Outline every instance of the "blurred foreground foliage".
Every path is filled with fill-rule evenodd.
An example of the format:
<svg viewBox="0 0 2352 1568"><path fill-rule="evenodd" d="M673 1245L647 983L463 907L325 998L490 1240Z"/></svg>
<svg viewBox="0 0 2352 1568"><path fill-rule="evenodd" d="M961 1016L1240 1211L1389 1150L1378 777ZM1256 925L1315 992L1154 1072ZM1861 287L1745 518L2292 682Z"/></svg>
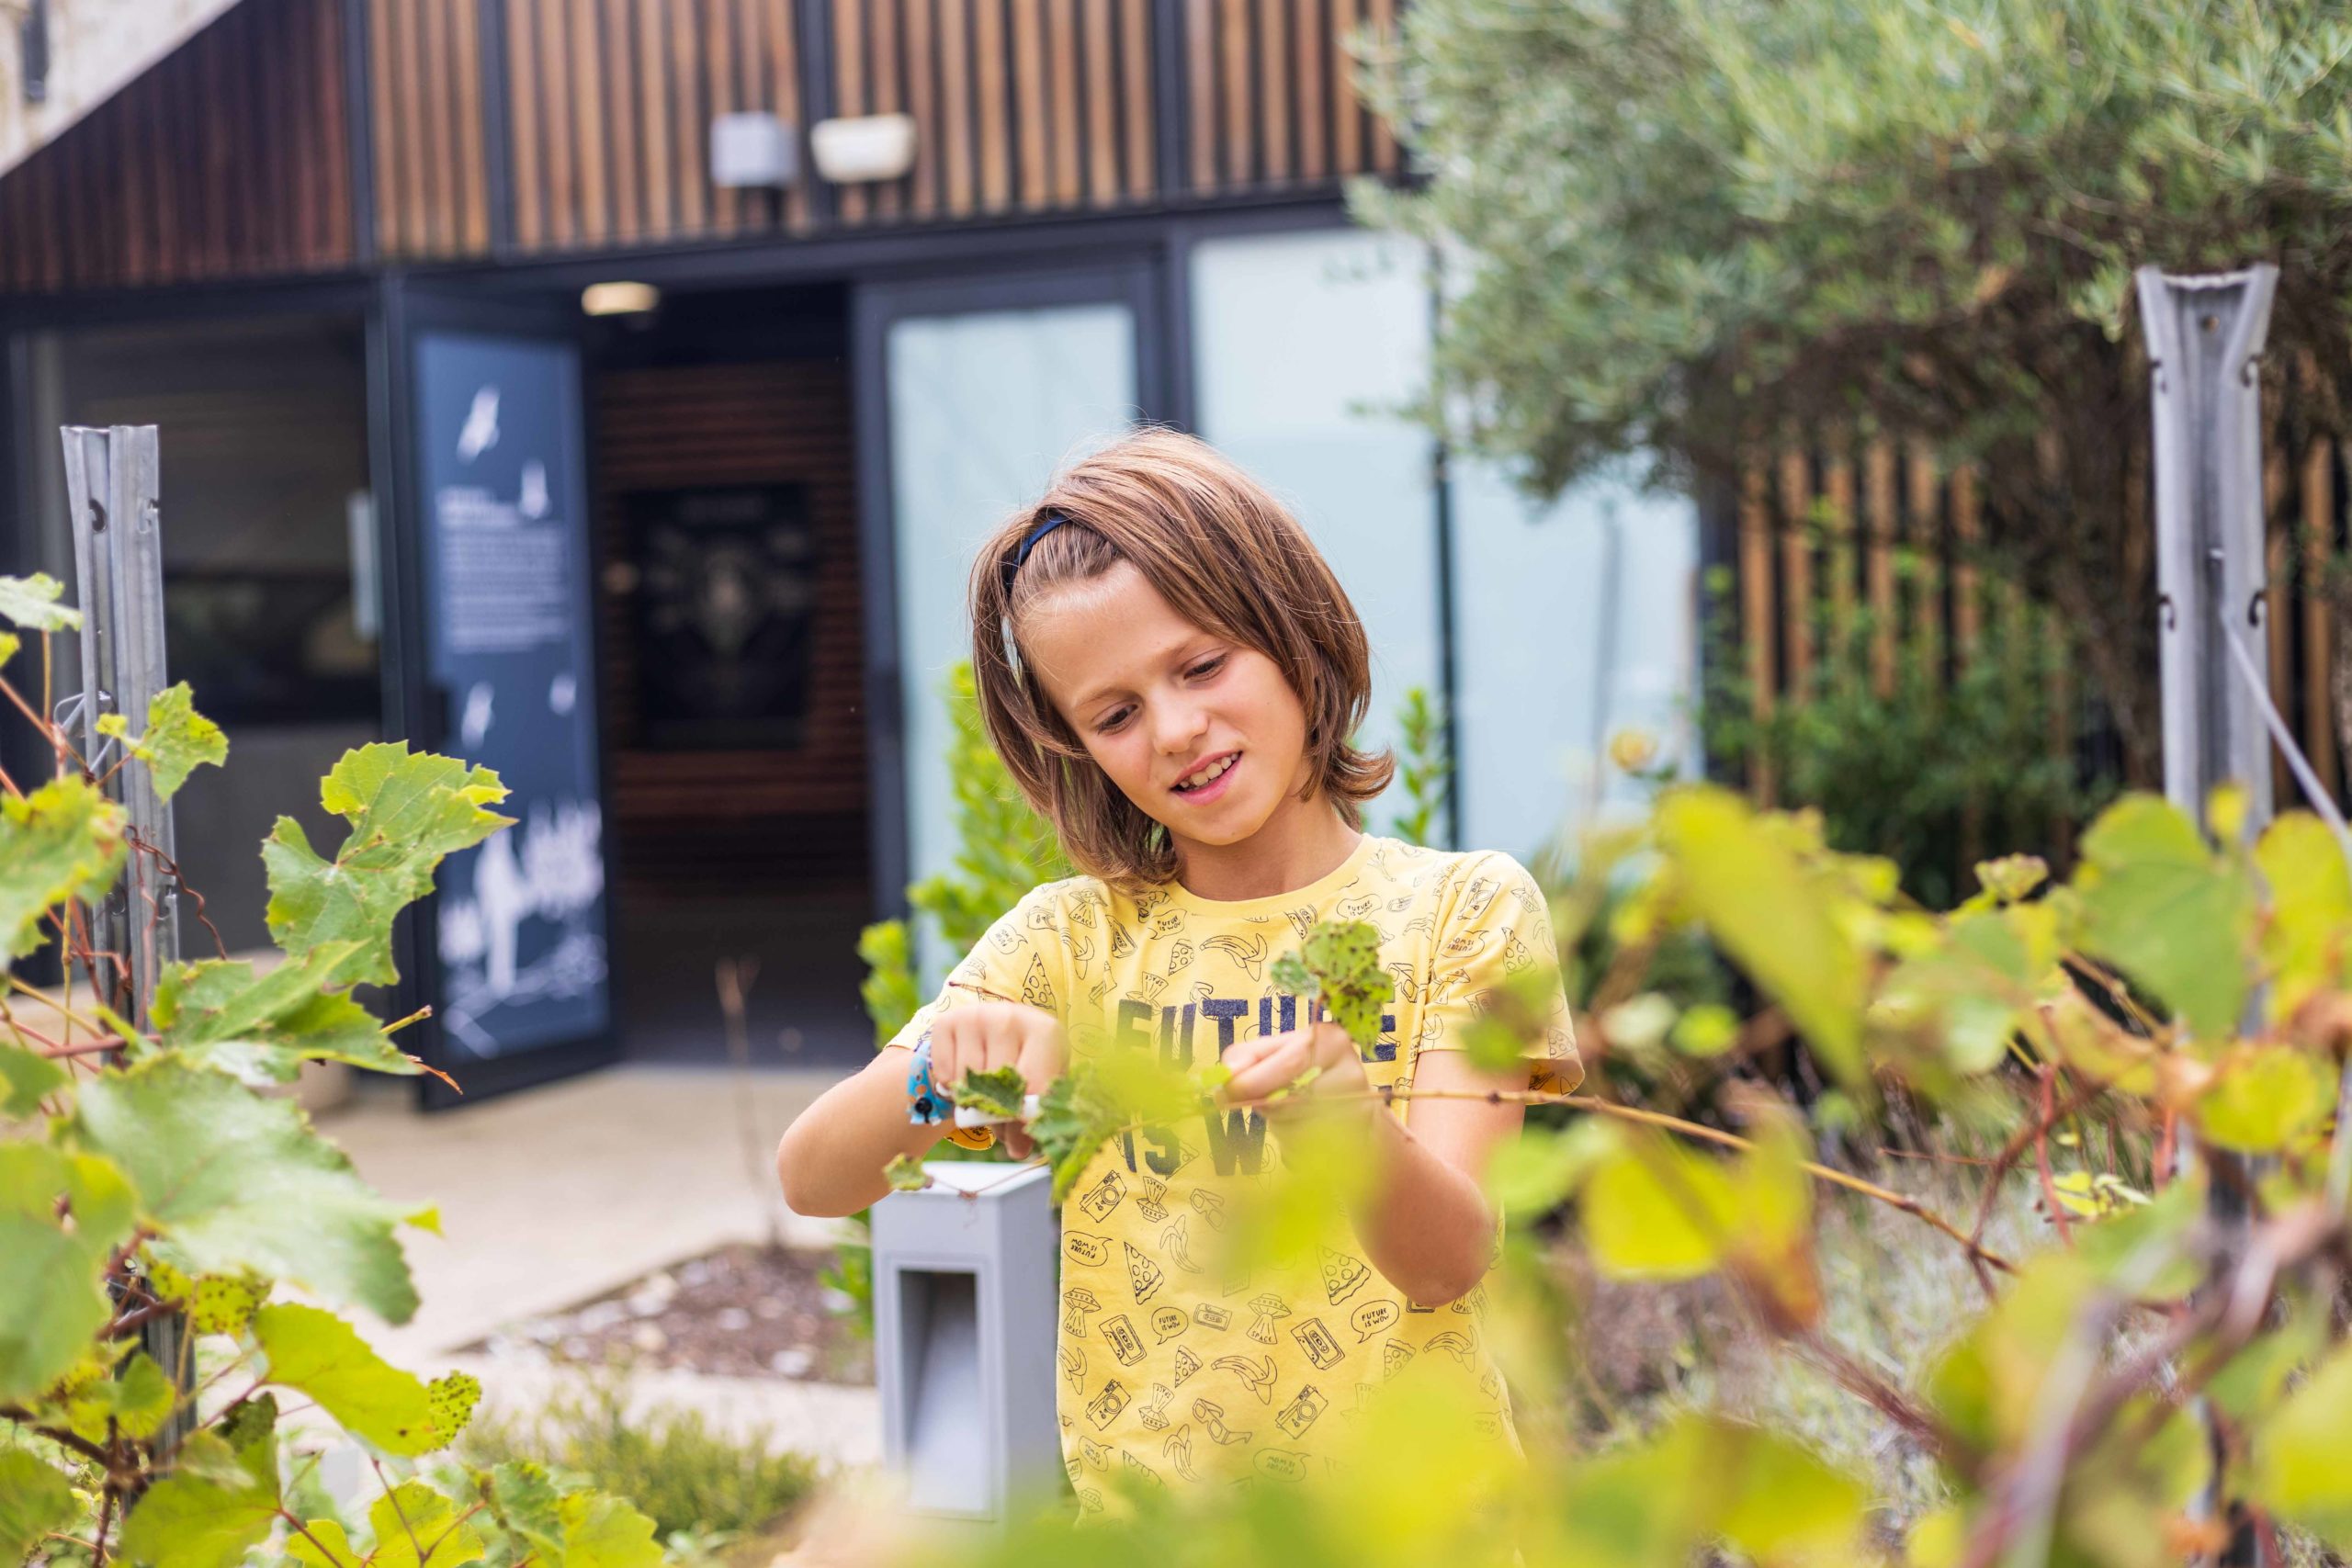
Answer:
<svg viewBox="0 0 2352 1568"><path fill-rule="evenodd" d="M1668 787L1647 822L1589 840L1590 875L1631 884L1606 909L1614 956L1591 987L1587 1052L1666 1051L1721 1084L1733 1125L1703 1124L1597 1095L1562 1096L1566 1122L1531 1128L1494 1162L1488 1194L1514 1220L1485 1322L1521 1393L1590 1388L1610 1372L1566 1326L1578 1309L1543 1228L1567 1221L1589 1274L1622 1300L1713 1281L1736 1328L1721 1359L1803 1368L1879 1427L1870 1450L1757 1422L1758 1404L1703 1365L1635 1420L1531 1408L1523 1457L1429 1438L1465 1416L1411 1368L1356 1386L1340 1442L1299 1464L1289 1455L1205 1504L1176 1504L1129 1455L1072 1461L1081 1528L1055 1517L1009 1543L994 1561L1078 1564L1128 1552L1156 1562L1687 1562L2091 1563L2119 1568L2199 1560L2239 1532L2305 1551L2352 1549L2352 1484L2338 1461L2352 1438L2352 1349L2333 1310L2351 1253L2352 1140L2336 1115L2352 1021L2352 863L2324 823L2292 813L2249 837L2241 796L2217 794L2204 829L2159 798L2129 795L2098 817L2066 880L2030 855L1983 863L1978 895L1939 913L1903 894L1893 862L1830 849L1816 813L1764 813L1716 786ZM1824 1158L1809 1122L1747 1066L1771 1051L1795 1051L1867 1123L1899 1102L1914 1126L1951 1133L1928 1184ZM1232 1226L1239 1257L1295 1254L1323 1236L1363 1178L1357 1156L1286 1129L1282 1176ZM1927 1321L1912 1280L1842 1280L1825 1235L1853 1228L1860 1203L1940 1251L1950 1334L1930 1346L1888 1337L1883 1320ZM1681 1005L1648 987L1650 955L1699 931L1736 966L1757 1006ZM1200 1085L1125 1082L1147 1121ZM1505 1031L1473 1042L1497 1064L1517 1046ZM1577 945L1576 906L1555 906L1565 948Z"/></svg>

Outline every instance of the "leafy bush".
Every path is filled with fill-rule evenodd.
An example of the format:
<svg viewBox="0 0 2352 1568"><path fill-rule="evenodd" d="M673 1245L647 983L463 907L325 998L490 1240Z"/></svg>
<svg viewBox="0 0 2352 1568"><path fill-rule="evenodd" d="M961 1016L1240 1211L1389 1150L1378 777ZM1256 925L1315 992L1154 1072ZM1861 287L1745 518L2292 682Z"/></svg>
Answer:
<svg viewBox="0 0 2352 1568"><path fill-rule="evenodd" d="M1897 642L1891 685L1882 691L1871 680L1872 644L1879 623L1864 609L1841 631L1824 619L1816 633L1817 656L1801 690L1779 695L1761 717L1727 616L1712 622L1702 728L1711 761L1727 777L1769 769L1786 802L1820 809L1833 848L1892 860L1905 889L1930 907L1948 908L1973 890L1964 881L1971 861L1989 843L2057 859L2064 835L2114 795L2114 780L2085 774L2073 747L2053 750L2052 733L2073 738L2076 716L2055 705L2056 678L2075 663L2067 640L2013 625L2000 645L1951 663L1915 639ZM1728 574L1720 569L1711 586L1717 604L1729 604ZM2039 627L2045 618L2030 610L2021 618Z"/></svg>
<svg viewBox="0 0 2352 1568"><path fill-rule="evenodd" d="M699 1412L671 1407L633 1408L620 1378L607 1372L560 1393L526 1421L492 1416L474 1424L460 1448L468 1461L482 1468L540 1455L552 1470L588 1486L631 1499L662 1538L684 1537L707 1551L769 1529L808 1498L820 1480L816 1463L805 1455L782 1450L765 1428L734 1436L715 1428Z"/></svg>
<svg viewBox="0 0 2352 1568"><path fill-rule="evenodd" d="M314 1568L537 1563L540 1568L655 1568L651 1522L612 1495L555 1481L522 1460L424 1480L417 1465L464 1430L481 1390L462 1372L427 1382L382 1360L337 1312L355 1306L402 1324L418 1304L398 1230L436 1227L435 1213L374 1194L290 1100L256 1091L292 1080L303 1060L335 1060L397 1074L424 1071L353 996L354 986L394 980L390 924L402 908L430 891L439 861L509 825L491 809L507 793L489 770L384 743L349 751L323 780L321 803L350 829L329 858L288 817L262 848L271 893L267 927L284 956L266 976L225 956L173 965L160 975L149 1019L130 1017L128 998L62 994L0 1009L0 1124L17 1128L0 1146L0 1558L145 1562L155 1568L228 1568L263 1549ZM227 744L179 686L155 699L137 736L110 717L123 757L95 776L62 727L40 724L58 774L29 788L0 777L0 962L55 938L76 973L94 972L89 906L107 897L134 856L153 855L101 786L119 769L143 769L166 800L195 766L222 764ZM298 1440L278 1423L281 1399L305 1402L368 1451L383 1487L355 1530L320 1495L312 1430ZM52 580L0 578L0 618L40 635L45 692L50 634L79 624ZM0 695L28 718L36 709L3 678ZM18 635L0 632L0 664L22 651Z"/></svg>

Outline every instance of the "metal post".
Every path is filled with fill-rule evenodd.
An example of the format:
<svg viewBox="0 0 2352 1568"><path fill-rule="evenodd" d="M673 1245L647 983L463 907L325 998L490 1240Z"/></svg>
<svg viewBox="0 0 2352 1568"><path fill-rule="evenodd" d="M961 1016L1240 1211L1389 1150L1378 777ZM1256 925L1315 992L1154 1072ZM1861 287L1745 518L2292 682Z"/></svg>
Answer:
<svg viewBox="0 0 2352 1568"><path fill-rule="evenodd" d="M80 644L83 689L77 702L83 756L106 793L124 807L132 848L124 874L93 914L87 977L96 997L139 1029L146 1028L159 975L179 958L175 839L170 807L157 797L147 765L134 761L112 768L109 752L117 743L98 731L103 716L122 713L132 739L143 734L151 701L166 684L160 531L158 432L153 426L65 427L61 432L83 621ZM193 1387L181 1318L170 1314L150 1320L141 1329L142 1346L167 1372ZM194 1408L185 1405L157 1441L167 1451L194 1427Z"/></svg>
<svg viewBox="0 0 2352 1568"><path fill-rule="evenodd" d="M2261 648L2268 609L2265 583L2259 372L2278 270L2265 263L2235 274L2179 278L2145 266L2135 276L2152 375L2161 693L2166 795L2200 824L2214 788L2230 782L2243 788L2247 805L2244 832L2250 840L2269 820L2274 810L2264 712L2268 704L2267 672L2245 647ZM2209 1211L2230 1240L2225 1256L2241 1251L2247 1215L2244 1196L2255 1173L2249 1162L2211 1150ZM2219 1562L2264 1568L2267 1561L2253 1530L2235 1520ZM2259 1029L2263 1000L2252 994L2242 1028Z"/></svg>

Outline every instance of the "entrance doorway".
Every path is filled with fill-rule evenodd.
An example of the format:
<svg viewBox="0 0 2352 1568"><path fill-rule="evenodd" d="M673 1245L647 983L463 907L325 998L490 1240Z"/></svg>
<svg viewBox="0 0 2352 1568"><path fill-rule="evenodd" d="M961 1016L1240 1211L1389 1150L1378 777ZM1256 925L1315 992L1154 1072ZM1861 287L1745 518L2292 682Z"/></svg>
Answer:
<svg viewBox="0 0 2352 1568"><path fill-rule="evenodd" d="M686 1062L727 1059L715 964L740 957L757 964L746 1007L752 1060L762 1065L854 1066L870 1055L873 1037L859 998L858 931L872 916L861 590L846 299L839 288L671 295L653 314L596 322L587 355L604 711L621 1042L631 1058Z"/></svg>

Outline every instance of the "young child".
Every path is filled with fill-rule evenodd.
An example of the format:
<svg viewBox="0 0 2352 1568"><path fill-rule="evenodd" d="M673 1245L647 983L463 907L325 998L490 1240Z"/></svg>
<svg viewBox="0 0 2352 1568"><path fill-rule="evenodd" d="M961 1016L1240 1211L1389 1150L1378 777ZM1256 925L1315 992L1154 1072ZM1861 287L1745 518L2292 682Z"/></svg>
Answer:
<svg viewBox="0 0 2352 1568"><path fill-rule="evenodd" d="M1084 1513L1102 1507L1109 1475L1179 1487L1302 1473L1364 1394L1423 1357L1473 1388L1480 1427L1514 1444L1508 1397L1481 1331L1482 1280L1500 1236L1479 1181L1492 1151L1519 1134L1523 1108L1482 1098L1489 1089L1569 1089L1582 1077L1558 986L1528 1072L1481 1074L1463 1055L1464 1029L1508 976L1557 960L1538 885L1508 854L1436 852L1363 831L1363 806L1389 782L1394 761L1349 744L1369 702L1368 641L1350 600L1302 528L1263 489L1196 438L1148 429L1076 463L980 551L970 587L977 687L989 735L1027 799L1052 821L1079 875L1035 888L997 922L869 1067L829 1090L785 1134L777 1162L787 1201L804 1214L845 1215L883 1197L891 1156L922 1156L944 1129L909 1122L910 1052L927 1042L933 1084L1012 1064L1041 1092L1078 1049L1149 1050L1177 1067L1218 1058L1233 1070L1211 1112L1108 1143L1081 1176L1063 1213L1057 1399L1064 1455ZM1211 1243L1279 1160L1283 1127L1309 1114L1348 1130L1373 1175L1352 1207L1352 1245L1322 1248L1282 1278L1224 1278ZM1370 921L1397 987L1376 1044L1366 1051L1272 986L1268 966L1322 919ZM1379 1100L1379 1085L1465 1096ZM1025 1157L1030 1141L1008 1124L1008 1151ZM1316 1068L1295 1095L1265 1100Z"/></svg>

